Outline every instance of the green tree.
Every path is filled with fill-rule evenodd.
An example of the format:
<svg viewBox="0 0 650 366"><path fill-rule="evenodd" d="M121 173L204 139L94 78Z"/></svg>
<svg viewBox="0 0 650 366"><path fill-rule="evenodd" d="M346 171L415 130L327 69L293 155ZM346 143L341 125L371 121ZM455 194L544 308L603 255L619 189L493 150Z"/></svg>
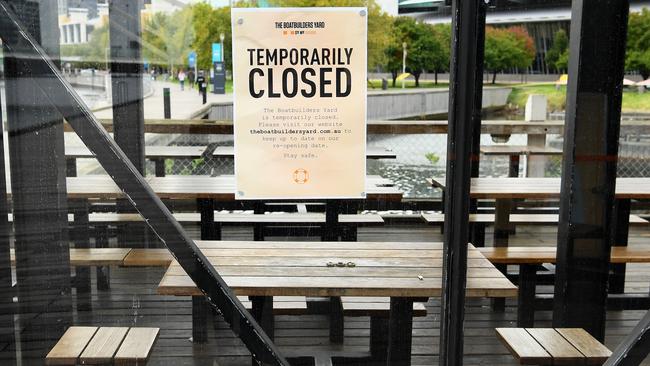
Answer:
<svg viewBox="0 0 650 366"><path fill-rule="evenodd" d="M405 43L407 48L407 65L409 65L408 58L413 56L410 49L413 45L418 36L418 29L416 20L410 17L401 16L394 19L389 45L385 49L385 53L387 58L386 63L386 68L391 74L393 87L395 86L397 76L401 73L403 65L403 43Z"/></svg>
<svg viewBox="0 0 650 366"><path fill-rule="evenodd" d="M434 72L435 76L435 84L438 85L438 73L449 71L450 62L451 40L451 28L450 24L436 24L433 28L435 38L439 45L439 52L436 53L429 70Z"/></svg>
<svg viewBox="0 0 650 366"><path fill-rule="evenodd" d="M448 60L448 52L445 52L445 46L439 36L438 38L434 28L430 25L425 23L417 22L412 46L407 54L407 67L410 73L414 75L415 81L415 86L419 88L419 81L421 74L425 71L435 71L436 75L436 83L437 81L437 73L445 66L445 56Z"/></svg>
<svg viewBox="0 0 650 366"><path fill-rule="evenodd" d="M189 54L194 32L192 25L192 9L188 7L169 14L160 12L154 14L143 23L142 42L143 56L153 64L166 65L170 72L174 74L176 70L186 64L187 56Z"/></svg>
<svg viewBox="0 0 650 366"><path fill-rule="evenodd" d="M547 51L545 59L548 67L554 69L559 72L566 70L566 65L565 61L568 60L568 52L569 42L567 34L563 29L559 29L554 35L553 43L550 49Z"/></svg>
<svg viewBox="0 0 650 366"><path fill-rule="evenodd" d="M523 69L529 67L534 59L535 55L535 49L533 41L531 37L523 27L515 26L516 27L502 28L487 27L486 31L485 50L485 68L493 73L492 83L496 83L496 77L498 72L510 69Z"/></svg>
<svg viewBox="0 0 650 366"><path fill-rule="evenodd" d="M644 8L640 13L630 13L628 27L626 58L625 66L627 71L638 71L644 79L650 78L650 10Z"/></svg>
<svg viewBox="0 0 650 366"><path fill-rule="evenodd" d="M192 6L192 24L194 31L194 39L192 43L192 49L197 52L198 68L208 70L212 68L212 43L220 43L220 35L224 34L224 47L223 52L226 69L231 70L232 66L231 43L232 36L231 31L231 20L229 7L214 8L210 5L202 2Z"/></svg>
<svg viewBox="0 0 650 366"><path fill-rule="evenodd" d="M381 7L377 4L375 0L270 0L269 3L274 6L285 7L368 7L368 21L367 40L368 44L367 55L368 70L374 70L386 64L387 58L385 51L390 42L390 37L393 20L391 16L381 10Z"/></svg>
<svg viewBox="0 0 650 366"><path fill-rule="evenodd" d="M67 45L61 46L61 55L63 58L70 57L77 57L82 61L80 67L90 67L100 69L105 69L107 65L107 58L109 50L109 33L108 26L97 27L90 33L88 42L83 44Z"/></svg>

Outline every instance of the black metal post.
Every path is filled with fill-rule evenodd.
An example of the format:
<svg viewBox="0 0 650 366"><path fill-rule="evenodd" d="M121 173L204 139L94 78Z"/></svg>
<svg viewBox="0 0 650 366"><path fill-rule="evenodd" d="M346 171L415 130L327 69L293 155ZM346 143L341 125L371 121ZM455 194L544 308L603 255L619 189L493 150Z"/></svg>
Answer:
<svg viewBox="0 0 650 366"><path fill-rule="evenodd" d="M573 0L572 8L569 70L561 193L553 319L553 327L576 327L585 329L600 341L604 341L607 297L607 286L611 247L614 241L613 220L619 134L629 0Z"/></svg>
<svg viewBox="0 0 650 366"><path fill-rule="evenodd" d="M71 283L69 255L66 182L65 171L63 121L59 112L49 103L48 98L62 90L49 87L48 83L52 76L38 67L40 60L30 57L31 45L19 41L24 35L9 26L3 14L0 18L0 28L4 49L8 137L11 171L11 180L15 237L17 294L21 326L26 330L20 333L20 339L42 342L43 353L50 346L51 340L59 337L72 320ZM12 1L12 6L26 27L24 32L37 40L55 61L59 56L58 19L56 3L48 1Z"/></svg>
<svg viewBox="0 0 650 366"><path fill-rule="evenodd" d="M10 247L10 232L11 228L8 219L8 203L6 191L7 186L6 181L5 164L3 122L2 99L0 94L0 342L10 344L14 344L15 340L14 316L16 308L13 302L14 292L11 268ZM8 357L8 362L13 363L15 359L15 354L11 353Z"/></svg>
<svg viewBox="0 0 650 366"><path fill-rule="evenodd" d="M164 118L167 119L171 119L171 111L170 92L170 88L163 88L164 106Z"/></svg>
<svg viewBox="0 0 650 366"><path fill-rule="evenodd" d="M522 264L520 266L518 287L519 285L518 297L517 320L517 327L534 327L535 305L536 277L537 265L527 264Z"/></svg>
<svg viewBox="0 0 650 366"><path fill-rule="evenodd" d="M481 0L462 1L456 0L452 2L452 32L450 80L449 123L448 135L446 184L443 261L443 279L440 342L440 366L463 365L463 329L467 264L467 246L469 237L470 187L472 160L472 154L477 152L473 146L476 142L476 133L480 133L480 113L482 104L482 84L485 25L485 2ZM475 132L478 125L479 132Z"/></svg>
<svg viewBox="0 0 650 366"><path fill-rule="evenodd" d="M287 361L264 331L236 297L220 275L190 237L186 233L148 183L121 149L115 142L61 74L44 51L23 27L6 0L0 0L0 32L5 50L4 55L16 55L19 50L21 57L16 59L22 68L32 74L49 76L33 85L33 89L38 90L45 96L50 105L54 106L72 127L82 140L96 155L98 161L114 180L116 184L134 204L146 223L166 246L184 270L204 294L211 306L220 310L224 319L235 332L253 355L261 362L271 363L275 365L288 365ZM58 314L61 326L69 323ZM40 284L39 295L43 294L42 282ZM53 241L49 241L48 248L53 247ZM69 263L65 267L69 276ZM64 214L62 218L67 223L67 218ZM62 162L60 171L64 171Z"/></svg>
<svg viewBox="0 0 650 366"><path fill-rule="evenodd" d="M387 366L411 366L412 335L413 309L413 298L399 298L391 297L390 301L388 345L387 354Z"/></svg>
<svg viewBox="0 0 650 366"><path fill-rule="evenodd" d="M145 162L143 80L143 67L140 42L141 38L140 12L143 6L142 0L109 0L110 62L113 112L114 139L141 174L144 174ZM139 247L148 246L145 241L146 231L143 225L133 224L118 227L118 245L125 247ZM116 208L118 213L134 213L134 209L128 200L119 199Z"/></svg>
<svg viewBox="0 0 650 366"><path fill-rule="evenodd" d="M87 199L73 199L69 201L70 209L74 216L74 225L70 236L73 240L76 248L90 248L89 218L89 204ZM92 296L90 267L86 266L75 266L75 281L77 308L78 311L92 311Z"/></svg>
<svg viewBox="0 0 650 366"><path fill-rule="evenodd" d="M631 208L631 199L617 199L614 206L614 212L613 216L615 221L613 246L628 246L629 228L629 219ZM622 263L610 264L609 293L621 294L624 293L625 283L626 264Z"/></svg>

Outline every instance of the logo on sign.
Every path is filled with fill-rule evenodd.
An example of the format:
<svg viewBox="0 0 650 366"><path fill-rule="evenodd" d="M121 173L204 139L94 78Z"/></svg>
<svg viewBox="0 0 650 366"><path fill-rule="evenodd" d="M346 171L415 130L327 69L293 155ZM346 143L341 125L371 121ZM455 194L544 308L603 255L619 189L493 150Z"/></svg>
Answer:
<svg viewBox="0 0 650 366"><path fill-rule="evenodd" d="M293 176L294 182L298 184L304 184L308 182L309 178L309 174L307 170L301 168L294 170Z"/></svg>

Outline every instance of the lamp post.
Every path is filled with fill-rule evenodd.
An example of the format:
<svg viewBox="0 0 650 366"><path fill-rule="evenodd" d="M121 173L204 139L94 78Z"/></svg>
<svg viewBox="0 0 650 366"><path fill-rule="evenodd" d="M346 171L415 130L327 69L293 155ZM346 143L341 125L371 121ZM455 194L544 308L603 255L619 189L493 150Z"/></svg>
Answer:
<svg viewBox="0 0 650 366"><path fill-rule="evenodd" d="M405 74L405 67L407 52L407 43L405 42L402 43L403 49L403 58L402 71L402 75ZM401 85L402 89L406 88L405 87L405 77L402 76Z"/></svg>
<svg viewBox="0 0 650 366"><path fill-rule="evenodd" d="M220 33L221 52L221 61L224 62L225 62L225 56L224 41L225 37L224 33Z"/></svg>

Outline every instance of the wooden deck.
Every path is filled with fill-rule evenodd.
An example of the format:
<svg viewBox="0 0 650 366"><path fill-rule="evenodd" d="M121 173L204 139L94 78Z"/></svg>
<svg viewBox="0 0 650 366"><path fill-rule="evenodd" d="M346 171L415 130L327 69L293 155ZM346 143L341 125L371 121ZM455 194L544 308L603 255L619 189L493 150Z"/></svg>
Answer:
<svg viewBox="0 0 650 366"><path fill-rule="evenodd" d="M157 287L165 268L114 268L111 272L112 290L98 292L93 284L93 310L89 312L73 312L73 325L161 327L159 339L155 345L148 365L251 365L247 350L218 317L211 317L207 344L195 345L191 342L191 301L189 297L164 296L156 294ZM346 317L345 322L345 338L343 346L330 344L327 316L320 314L300 316L276 316L276 343L288 355L362 353L368 351L369 317ZM505 313L493 313L488 299L469 299L466 312L465 365L517 365L507 349L498 341L494 327L516 327L516 300L508 300ZM436 365L439 339L439 300L433 299L427 303L428 316L414 319L413 342L413 365ZM442 241L439 229L422 224L392 225L359 229L359 241ZM44 356L55 341L55 335L41 335L37 326L27 326L21 335L23 340L18 344L24 365L41 365ZM612 350L628 334L645 312L641 311L612 311L608 313L606 345ZM544 246L555 245L556 232L552 227L522 226L510 240L511 245L523 246L527 245ZM626 285L626 292L649 293L650 267L646 264L629 264ZM632 228L629 246L650 249L650 231L647 227ZM252 240L252 229L238 227L224 228L223 238L227 240ZM551 312L536 312L536 327L550 327ZM17 345L0 344L0 364L6 365L8 351L13 351ZM197 237L199 233L195 227L188 227L192 236ZM25 340L36 335L47 340ZM491 231L487 230L487 246L491 241ZM310 240L307 238L292 238L288 240ZM552 287L541 287L545 291L552 291ZM284 240L275 237L268 240ZM42 315L36 315L34 319L38 320ZM649 359L643 365L650 365Z"/></svg>

